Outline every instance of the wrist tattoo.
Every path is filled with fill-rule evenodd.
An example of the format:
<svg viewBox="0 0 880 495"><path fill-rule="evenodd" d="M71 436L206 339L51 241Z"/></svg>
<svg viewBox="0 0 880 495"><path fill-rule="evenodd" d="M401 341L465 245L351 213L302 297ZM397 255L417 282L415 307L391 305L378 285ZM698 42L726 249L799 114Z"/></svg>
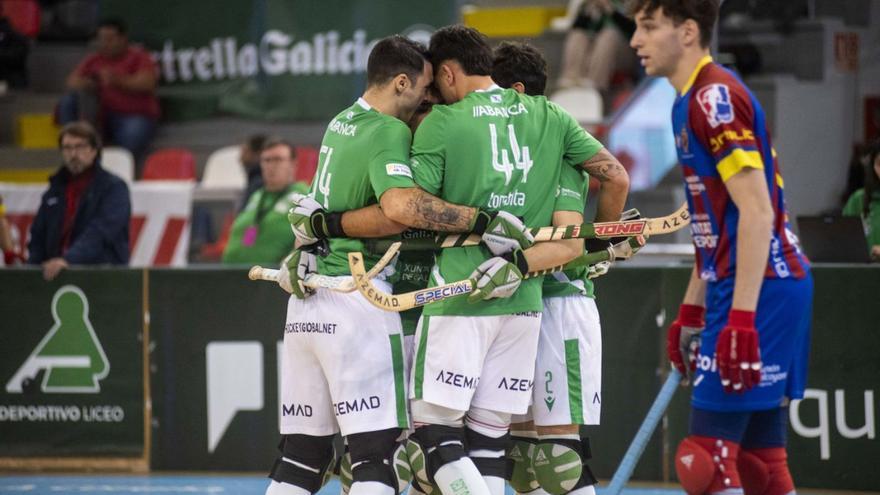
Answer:
<svg viewBox="0 0 880 495"><path fill-rule="evenodd" d="M421 191L410 199L409 209L413 212L413 227L437 231L460 232L467 231L470 223L470 216L466 214L469 208L450 204L424 192Z"/></svg>

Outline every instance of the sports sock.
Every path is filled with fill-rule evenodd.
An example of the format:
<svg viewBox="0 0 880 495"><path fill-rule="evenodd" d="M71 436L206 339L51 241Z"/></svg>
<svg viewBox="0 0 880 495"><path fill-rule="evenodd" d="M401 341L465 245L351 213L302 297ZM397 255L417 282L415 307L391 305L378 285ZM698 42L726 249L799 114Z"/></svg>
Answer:
<svg viewBox="0 0 880 495"><path fill-rule="evenodd" d="M298 486L286 483L281 483L274 480L270 480L270 484L267 488L265 495L311 495L309 491Z"/></svg>
<svg viewBox="0 0 880 495"><path fill-rule="evenodd" d="M349 491L349 495L396 495L396 490L393 488L383 483L375 481L355 481L352 485Z"/></svg>
<svg viewBox="0 0 880 495"><path fill-rule="evenodd" d="M471 459L466 457L462 458L444 465L439 468L434 476L435 482L440 489L443 495L457 495L461 493L468 493L471 495L492 495L483 478Z"/></svg>

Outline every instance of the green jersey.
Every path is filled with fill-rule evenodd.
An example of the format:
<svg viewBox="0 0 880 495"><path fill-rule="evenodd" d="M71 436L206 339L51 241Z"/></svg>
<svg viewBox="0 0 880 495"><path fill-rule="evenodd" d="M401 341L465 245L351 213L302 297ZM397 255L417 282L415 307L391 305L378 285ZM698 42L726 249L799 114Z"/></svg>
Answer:
<svg viewBox="0 0 880 495"><path fill-rule="evenodd" d="M589 187L589 178L586 172L569 167L563 167L558 188L557 189L554 211L571 211L582 213L584 209ZM594 297L594 289L592 281L587 278L588 272L587 266L550 274L545 276L543 286L543 298L560 297L575 294L580 294L590 297Z"/></svg>
<svg viewBox="0 0 880 495"><path fill-rule="evenodd" d="M304 193L309 189L306 183L298 182L288 186L284 191L270 192L262 188L252 194L243 210L234 220L223 256L223 262L229 264L260 264L276 266L293 248L295 238L288 222L287 213L291 204L291 196L295 193Z"/></svg>
<svg viewBox="0 0 880 495"><path fill-rule="evenodd" d="M419 186L449 202L493 210L503 210L521 217L529 228L551 225L555 194L563 164L581 163L595 154L602 146L584 131L570 115L543 97L535 97L494 86L488 90L472 92L460 101L448 106L436 105L415 133L412 154L413 176ZM515 295L472 304L460 297L428 305L423 312L427 315L501 315L541 310L541 278L523 280ZM431 285L467 279L478 265L492 256L483 246L444 249L438 256L438 268L432 271Z"/></svg>
<svg viewBox="0 0 880 495"><path fill-rule="evenodd" d="M434 262L434 252L413 250L400 252L396 266L397 278L393 285L393 292L397 294L410 292L426 288L428 284L430 272ZM405 335L415 335L417 324L422 312L421 306L400 313L403 333ZM419 229L409 229L396 238L401 239L433 238L437 233Z"/></svg>
<svg viewBox="0 0 880 495"><path fill-rule="evenodd" d="M873 246L880 245L880 192L875 192L871 200L871 205L869 209L869 214L867 219L863 219L866 229L865 231L869 249ZM862 217L865 198L865 189L863 188L854 192L848 200L843 210L843 216L853 216Z"/></svg>
<svg viewBox="0 0 880 495"><path fill-rule="evenodd" d="M414 187L409 162L409 151L412 137L409 128L400 120L372 109L361 97L356 103L341 112L331 120L321 144L318 165L310 193L328 212L343 212L375 204L386 190L398 187L405 188ZM363 252L367 270L374 265L380 256L369 253L358 239L334 238L329 241L330 252L328 256L318 258L318 272L324 275L337 276L350 274L347 256L349 252Z"/></svg>

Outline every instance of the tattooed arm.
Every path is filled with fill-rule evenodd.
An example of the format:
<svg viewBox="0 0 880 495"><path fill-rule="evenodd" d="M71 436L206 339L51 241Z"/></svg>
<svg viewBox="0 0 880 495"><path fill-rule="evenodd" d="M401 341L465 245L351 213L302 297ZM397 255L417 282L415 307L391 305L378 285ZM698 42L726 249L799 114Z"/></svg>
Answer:
<svg viewBox="0 0 880 495"><path fill-rule="evenodd" d="M599 181L600 187L598 195L598 204L595 222L615 221L619 219L625 205L629 187L629 175L617 159L603 147L591 158L582 163L581 166L590 176L595 178Z"/></svg>
<svg viewBox="0 0 880 495"><path fill-rule="evenodd" d="M412 227L430 230L448 232L467 232L477 212L476 208L449 203L430 194L416 187L411 188L393 188L388 190L381 196L380 203L384 214L393 221Z"/></svg>

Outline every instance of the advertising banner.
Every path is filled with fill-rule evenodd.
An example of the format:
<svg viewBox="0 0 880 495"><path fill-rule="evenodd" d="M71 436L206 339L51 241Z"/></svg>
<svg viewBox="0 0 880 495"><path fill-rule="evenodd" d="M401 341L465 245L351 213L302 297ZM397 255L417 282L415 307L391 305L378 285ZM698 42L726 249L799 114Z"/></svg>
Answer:
<svg viewBox="0 0 880 495"><path fill-rule="evenodd" d="M153 53L161 73L161 94L166 119L182 119L204 117L220 111L261 119L325 120L349 105L363 92L367 59L375 40L398 32L425 43L435 29L455 21L455 2L412 2L404 0L328 0L317 2L302 0L259 0L248 2L217 0L132 2L125 0L102 0L102 14L128 19L130 39L142 44Z"/></svg>
<svg viewBox="0 0 880 495"><path fill-rule="evenodd" d="M142 272L133 270L66 270L53 282L45 282L39 270L9 269L2 272L3 295L0 299L0 344L4 356L0 364L0 436L0 457L142 456L144 448L144 417Z"/></svg>
<svg viewBox="0 0 880 495"><path fill-rule="evenodd" d="M193 185L188 183L159 181L133 183L128 187L131 195L132 217L130 223L130 267L161 266L186 266L190 237L189 221L191 216ZM40 204L41 197L48 185L0 183L0 193L7 207L7 216L10 222L14 241L18 243L22 252L26 254L29 229Z"/></svg>

